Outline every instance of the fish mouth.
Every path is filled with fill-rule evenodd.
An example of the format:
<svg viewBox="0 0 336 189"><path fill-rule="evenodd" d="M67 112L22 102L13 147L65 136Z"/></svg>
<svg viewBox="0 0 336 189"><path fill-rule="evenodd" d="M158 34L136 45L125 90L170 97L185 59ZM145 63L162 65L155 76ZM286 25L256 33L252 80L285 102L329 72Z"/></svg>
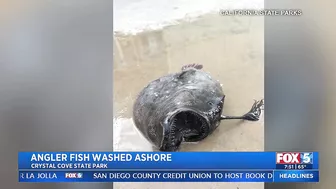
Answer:
<svg viewBox="0 0 336 189"><path fill-rule="evenodd" d="M169 133L169 138L173 145L174 144L179 145L182 141L189 142L196 142L201 140L205 138L209 133L209 128L210 124L208 118L203 115L202 113L195 110L189 109L182 109L184 110L179 110L174 113L173 114L170 118L168 122L170 132Z"/></svg>

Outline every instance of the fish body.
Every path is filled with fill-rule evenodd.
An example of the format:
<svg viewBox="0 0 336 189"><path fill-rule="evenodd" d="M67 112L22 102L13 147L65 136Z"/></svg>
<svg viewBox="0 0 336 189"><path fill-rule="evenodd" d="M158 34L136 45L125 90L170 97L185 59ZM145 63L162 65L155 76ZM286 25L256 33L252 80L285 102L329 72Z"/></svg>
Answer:
<svg viewBox="0 0 336 189"><path fill-rule="evenodd" d="M133 116L134 124L143 136L157 148L161 151L177 151L182 141L191 142L201 141L214 131L219 126L221 118L225 96L220 83L212 78L210 75L202 70L202 66L197 64L191 64L183 67L180 72L166 75L151 82L140 92L133 106Z"/></svg>

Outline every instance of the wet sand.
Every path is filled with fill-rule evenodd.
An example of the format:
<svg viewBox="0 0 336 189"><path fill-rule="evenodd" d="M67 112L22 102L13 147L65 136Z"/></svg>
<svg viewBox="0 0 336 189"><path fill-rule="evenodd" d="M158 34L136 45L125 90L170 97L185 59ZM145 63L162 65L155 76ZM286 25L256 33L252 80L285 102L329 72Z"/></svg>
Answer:
<svg viewBox="0 0 336 189"><path fill-rule="evenodd" d="M168 73L178 72L183 65L193 63L203 64L203 69L208 72L222 83L226 99L223 114L230 115L240 115L245 113L250 109L254 99L262 99L264 95L264 25L262 17L224 17L215 13L201 16L194 22L182 22L177 25L169 26L157 31L148 31L133 35L124 35L117 32L114 37L114 129L114 151L152 151L152 147L138 132L133 125L132 116L132 107L137 94L151 81ZM233 120L223 121L217 130L210 136L197 144L183 144L180 151L263 151L264 141L264 124L262 115L260 122L252 122ZM115 183L115 188L140 189L150 189L159 188L163 189L202 188L210 188L245 189L263 188L263 183Z"/></svg>

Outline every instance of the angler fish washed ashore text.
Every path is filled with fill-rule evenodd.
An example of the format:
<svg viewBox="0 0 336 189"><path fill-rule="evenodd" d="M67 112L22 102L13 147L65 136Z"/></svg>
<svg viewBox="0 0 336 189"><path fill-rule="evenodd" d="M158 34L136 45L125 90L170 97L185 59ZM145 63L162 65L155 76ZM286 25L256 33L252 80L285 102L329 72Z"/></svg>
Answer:
<svg viewBox="0 0 336 189"><path fill-rule="evenodd" d="M31 157L31 162L59 162L63 161L76 162L83 162L88 161L86 162L95 161L99 162L126 161L158 161L162 162L163 161L168 161L166 162L172 161L172 155L169 153L161 154L139 153L134 154L134 153L99 153L44 153L34 153Z"/></svg>

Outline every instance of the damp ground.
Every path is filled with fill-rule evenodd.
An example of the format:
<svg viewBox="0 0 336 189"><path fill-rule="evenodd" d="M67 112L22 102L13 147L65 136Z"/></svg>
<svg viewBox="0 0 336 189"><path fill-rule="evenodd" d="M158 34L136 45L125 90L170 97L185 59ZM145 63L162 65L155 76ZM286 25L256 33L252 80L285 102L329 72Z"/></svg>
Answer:
<svg viewBox="0 0 336 189"><path fill-rule="evenodd" d="M203 69L209 73L223 84L223 89L226 96L223 114L230 115L240 115L246 113L251 107L255 99L262 99L264 95L264 25L262 17L226 17L215 14L206 14L191 22L184 21L179 24L165 27L159 30L141 32L135 35L128 35L121 33L114 33L114 71L113 76L114 84L113 88L114 94L113 100L114 112L114 147L114 151L152 151L152 147L139 133L135 128L132 119L132 107L137 95L149 82L169 73L179 72L183 65L193 63L203 64ZM183 144L180 151L263 151L264 143L264 124L263 117L257 122L233 120L223 121L217 130L210 136L203 141L196 144ZM263 188L263 183L116 183L114 188L141 189L172 189L193 188L197 189L206 188L248 189Z"/></svg>

